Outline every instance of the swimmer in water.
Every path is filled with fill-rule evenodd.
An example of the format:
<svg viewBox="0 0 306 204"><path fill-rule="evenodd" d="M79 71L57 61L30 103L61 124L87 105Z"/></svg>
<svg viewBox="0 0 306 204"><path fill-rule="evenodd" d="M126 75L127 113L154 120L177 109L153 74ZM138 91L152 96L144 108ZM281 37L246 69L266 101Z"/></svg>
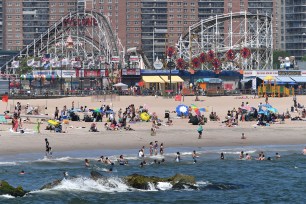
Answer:
<svg viewBox="0 0 306 204"><path fill-rule="evenodd" d="M303 150L303 155L306 155L306 146Z"/></svg>
<svg viewBox="0 0 306 204"><path fill-rule="evenodd" d="M244 159L244 152L242 150L239 157L239 159Z"/></svg>
<svg viewBox="0 0 306 204"><path fill-rule="evenodd" d="M64 178L67 178L69 176L67 171L66 171L62 174L64 174Z"/></svg>
<svg viewBox="0 0 306 204"><path fill-rule="evenodd" d="M245 159L247 160L251 160L251 157L247 152L246 155Z"/></svg>
<svg viewBox="0 0 306 204"><path fill-rule="evenodd" d="M23 170L18 174L23 175L25 174L25 171Z"/></svg>
<svg viewBox="0 0 306 204"><path fill-rule="evenodd" d="M178 162L180 162L181 158L180 157L180 152L177 152L175 161Z"/></svg>
<svg viewBox="0 0 306 204"><path fill-rule="evenodd" d="M89 161L88 159L85 159L85 166L88 167L90 166Z"/></svg>
<svg viewBox="0 0 306 204"><path fill-rule="evenodd" d="M223 160L225 159L223 151L220 156L220 159Z"/></svg>
<svg viewBox="0 0 306 204"><path fill-rule="evenodd" d="M193 162L196 163L197 162L196 158L199 157L196 152L195 149L192 153Z"/></svg>
<svg viewBox="0 0 306 204"><path fill-rule="evenodd" d="M275 159L279 159L281 157L279 153L276 153L275 155Z"/></svg>

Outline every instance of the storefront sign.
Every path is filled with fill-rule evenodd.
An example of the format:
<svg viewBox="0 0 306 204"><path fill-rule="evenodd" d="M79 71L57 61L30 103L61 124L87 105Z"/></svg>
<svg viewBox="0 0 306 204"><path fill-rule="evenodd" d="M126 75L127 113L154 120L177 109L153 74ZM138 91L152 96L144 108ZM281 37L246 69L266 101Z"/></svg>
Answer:
<svg viewBox="0 0 306 204"><path fill-rule="evenodd" d="M140 69L122 69L122 75L140 75Z"/></svg>
<svg viewBox="0 0 306 204"><path fill-rule="evenodd" d="M63 78L69 78L73 77L71 78L76 78L76 71L74 70L56 70L58 77Z"/></svg>
<svg viewBox="0 0 306 204"><path fill-rule="evenodd" d="M141 70L141 74L148 75L168 75L170 74L170 70ZM179 74L179 70L171 70L171 72L173 75L177 75Z"/></svg>
<svg viewBox="0 0 306 204"><path fill-rule="evenodd" d="M108 77L109 73L108 74L108 70L93 70L89 69L91 70L81 69L83 70L78 70L77 73L77 77L99 77L103 76Z"/></svg>
<svg viewBox="0 0 306 204"><path fill-rule="evenodd" d="M139 60L138 56L130 56L130 60L129 58L130 62L138 62Z"/></svg>
<svg viewBox="0 0 306 204"><path fill-rule="evenodd" d="M111 58L111 62L119 62L120 60L119 56L114 56Z"/></svg>
<svg viewBox="0 0 306 204"><path fill-rule="evenodd" d="M300 76L301 75L301 71L278 71L278 75L281 76Z"/></svg>

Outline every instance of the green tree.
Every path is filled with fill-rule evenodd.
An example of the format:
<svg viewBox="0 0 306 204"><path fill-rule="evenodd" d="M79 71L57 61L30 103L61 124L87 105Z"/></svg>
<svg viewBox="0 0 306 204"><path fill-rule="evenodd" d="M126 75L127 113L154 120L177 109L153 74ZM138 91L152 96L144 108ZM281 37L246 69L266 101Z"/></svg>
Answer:
<svg viewBox="0 0 306 204"><path fill-rule="evenodd" d="M306 55L304 56L303 56L301 60L304 62L306 61Z"/></svg>
<svg viewBox="0 0 306 204"><path fill-rule="evenodd" d="M279 50L274 50L273 53L273 68L275 69L279 69L280 67L280 63L281 63L278 58L280 57L285 58L285 57L289 57L290 55L287 51Z"/></svg>

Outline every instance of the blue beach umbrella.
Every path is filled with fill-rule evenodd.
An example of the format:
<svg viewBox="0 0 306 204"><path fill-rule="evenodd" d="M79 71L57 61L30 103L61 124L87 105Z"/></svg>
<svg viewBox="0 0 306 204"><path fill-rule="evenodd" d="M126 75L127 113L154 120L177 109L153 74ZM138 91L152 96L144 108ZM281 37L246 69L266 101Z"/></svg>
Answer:
<svg viewBox="0 0 306 204"><path fill-rule="evenodd" d="M178 105L176 108L177 116L183 116L181 115L188 116L188 106L184 105Z"/></svg>

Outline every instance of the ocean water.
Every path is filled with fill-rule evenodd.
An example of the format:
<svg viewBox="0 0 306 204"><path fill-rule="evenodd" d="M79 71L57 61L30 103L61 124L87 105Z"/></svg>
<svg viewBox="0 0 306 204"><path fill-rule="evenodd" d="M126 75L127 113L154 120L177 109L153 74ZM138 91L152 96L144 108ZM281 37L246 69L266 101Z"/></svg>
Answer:
<svg viewBox="0 0 306 204"><path fill-rule="evenodd" d="M166 163L146 165L141 169L139 165L141 160L137 158L138 150L103 150L60 152L54 152L53 159L45 159L43 153L4 156L0 157L0 180L5 180L14 186L20 185L30 193L23 197L14 197L6 195L0 196L0 203L81 203L165 203L296 203L306 203L306 156L300 153L305 145L293 145L271 146L228 147L192 148L165 148L165 156L145 157L148 163L164 158ZM152 185L149 190L140 190L128 187L121 178L134 173L150 176L168 177L178 173L186 174L195 176L199 190L185 189L172 191L170 183L160 183L156 186ZM113 161L123 153L130 163L126 166L120 166L115 162L112 173L106 172L110 167L96 161L101 155L108 156ZM66 170L70 176L62 180L60 184L48 190L39 190L42 186L57 179L62 179ZM92 180L89 175L92 170L96 171L107 177L106 182ZM253 160L249 161L238 159L240 151L253 155ZM267 157L272 157L271 161L259 161L254 159L262 150ZM182 154L182 161L178 163L174 161L177 150ZM192 150L196 150L199 156L194 164L191 154ZM213 185L226 185L227 189L208 188ZM91 167L87 168L84 165L84 158L90 159ZM225 152L225 160L219 160L220 152ZM273 159L276 152L281 155L281 159ZM25 171L25 175L18 175L21 170Z"/></svg>

